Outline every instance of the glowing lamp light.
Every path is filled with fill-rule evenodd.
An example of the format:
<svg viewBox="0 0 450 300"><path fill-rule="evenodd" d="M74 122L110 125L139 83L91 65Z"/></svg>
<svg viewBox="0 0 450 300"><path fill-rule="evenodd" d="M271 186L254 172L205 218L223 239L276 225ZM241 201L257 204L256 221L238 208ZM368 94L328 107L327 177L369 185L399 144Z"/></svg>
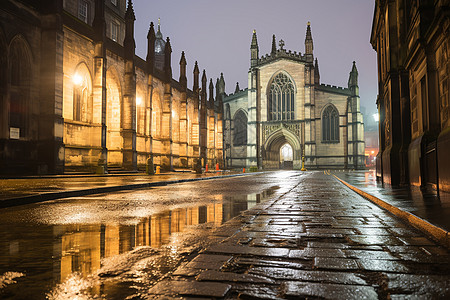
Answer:
<svg viewBox="0 0 450 300"><path fill-rule="evenodd" d="M371 154L374 154L375 152L376 151L371 151Z"/></svg>
<svg viewBox="0 0 450 300"><path fill-rule="evenodd" d="M83 83L83 79L79 74L75 74L73 77L73 83L78 86L79 86Z"/></svg>
<svg viewBox="0 0 450 300"><path fill-rule="evenodd" d="M138 105L138 106L142 104L142 98L138 97L136 99L136 105Z"/></svg>
<svg viewBox="0 0 450 300"><path fill-rule="evenodd" d="M379 122L379 115L380 114L376 113L372 115L375 122Z"/></svg>

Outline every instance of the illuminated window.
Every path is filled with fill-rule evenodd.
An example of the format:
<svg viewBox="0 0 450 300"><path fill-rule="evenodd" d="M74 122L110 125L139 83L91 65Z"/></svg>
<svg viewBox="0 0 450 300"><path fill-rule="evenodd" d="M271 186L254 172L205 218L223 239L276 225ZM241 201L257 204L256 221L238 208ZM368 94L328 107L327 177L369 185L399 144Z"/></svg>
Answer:
<svg viewBox="0 0 450 300"><path fill-rule="evenodd" d="M294 120L294 86L291 80L284 73L280 73L273 79L268 96L268 109L269 113L268 118L270 120Z"/></svg>
<svg viewBox="0 0 450 300"><path fill-rule="evenodd" d="M88 2L82 0L79 2L78 17L79 19L86 23L88 23Z"/></svg>
<svg viewBox="0 0 450 300"><path fill-rule="evenodd" d="M339 142L339 115L337 110L333 105L329 105L324 111L322 117L322 141L325 142Z"/></svg>
<svg viewBox="0 0 450 300"><path fill-rule="evenodd" d="M119 25L116 23L112 22L111 25L111 39L116 42L118 41Z"/></svg>

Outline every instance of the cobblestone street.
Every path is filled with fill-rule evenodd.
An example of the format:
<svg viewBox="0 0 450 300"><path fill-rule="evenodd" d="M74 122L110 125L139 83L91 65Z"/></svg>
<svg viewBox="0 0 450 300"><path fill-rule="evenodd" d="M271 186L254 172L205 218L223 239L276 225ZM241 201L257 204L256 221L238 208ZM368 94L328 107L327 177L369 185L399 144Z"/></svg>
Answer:
<svg viewBox="0 0 450 300"><path fill-rule="evenodd" d="M251 299L258 298L266 299L315 298L340 299L384 299L425 298L442 299L450 297L450 256L447 249L436 244L420 232L399 221L390 214L347 188L332 176L319 172L313 172L296 178L299 182L283 195L260 204L221 226L211 237L215 242L192 259L184 263L174 272L149 290L149 295L158 299L202 297Z"/></svg>

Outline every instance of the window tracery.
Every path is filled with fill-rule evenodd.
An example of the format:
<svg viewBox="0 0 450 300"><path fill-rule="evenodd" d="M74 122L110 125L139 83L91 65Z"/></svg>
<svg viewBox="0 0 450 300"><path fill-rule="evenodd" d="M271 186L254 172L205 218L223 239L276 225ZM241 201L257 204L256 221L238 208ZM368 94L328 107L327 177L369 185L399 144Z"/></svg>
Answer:
<svg viewBox="0 0 450 300"><path fill-rule="evenodd" d="M294 96L294 86L292 82L289 77L282 73L279 73L273 80L270 87L268 98L268 113L269 111L268 120L293 120L295 117L294 109L295 105Z"/></svg>

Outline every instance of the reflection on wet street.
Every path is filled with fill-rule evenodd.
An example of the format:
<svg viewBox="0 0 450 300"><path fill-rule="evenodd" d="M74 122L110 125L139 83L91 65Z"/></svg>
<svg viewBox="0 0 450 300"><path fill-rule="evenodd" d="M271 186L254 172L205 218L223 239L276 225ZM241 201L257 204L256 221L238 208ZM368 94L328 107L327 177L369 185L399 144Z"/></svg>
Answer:
<svg viewBox="0 0 450 300"><path fill-rule="evenodd" d="M440 192L439 196L435 193L423 193L419 187L393 187L376 181L376 177L375 170L366 170L362 171L333 171L333 174L354 186L403 210L411 213L428 221L433 224L450 232L450 220L448 217L450 214L450 193Z"/></svg>
<svg viewBox="0 0 450 300"><path fill-rule="evenodd" d="M226 187L215 187L215 183L196 183L104 195L57 201L16 208L0 210L0 299L65 299L97 297L111 299L124 299L139 292L140 287L148 286L176 268L184 257L207 246L210 241L208 237L217 227L255 205L274 195L279 188L276 184L266 182L254 183L255 187L245 187L245 180L236 180L222 181L238 188L226 194ZM264 192L244 194L245 190L251 191L259 188ZM272 182L285 180L288 173Z"/></svg>

